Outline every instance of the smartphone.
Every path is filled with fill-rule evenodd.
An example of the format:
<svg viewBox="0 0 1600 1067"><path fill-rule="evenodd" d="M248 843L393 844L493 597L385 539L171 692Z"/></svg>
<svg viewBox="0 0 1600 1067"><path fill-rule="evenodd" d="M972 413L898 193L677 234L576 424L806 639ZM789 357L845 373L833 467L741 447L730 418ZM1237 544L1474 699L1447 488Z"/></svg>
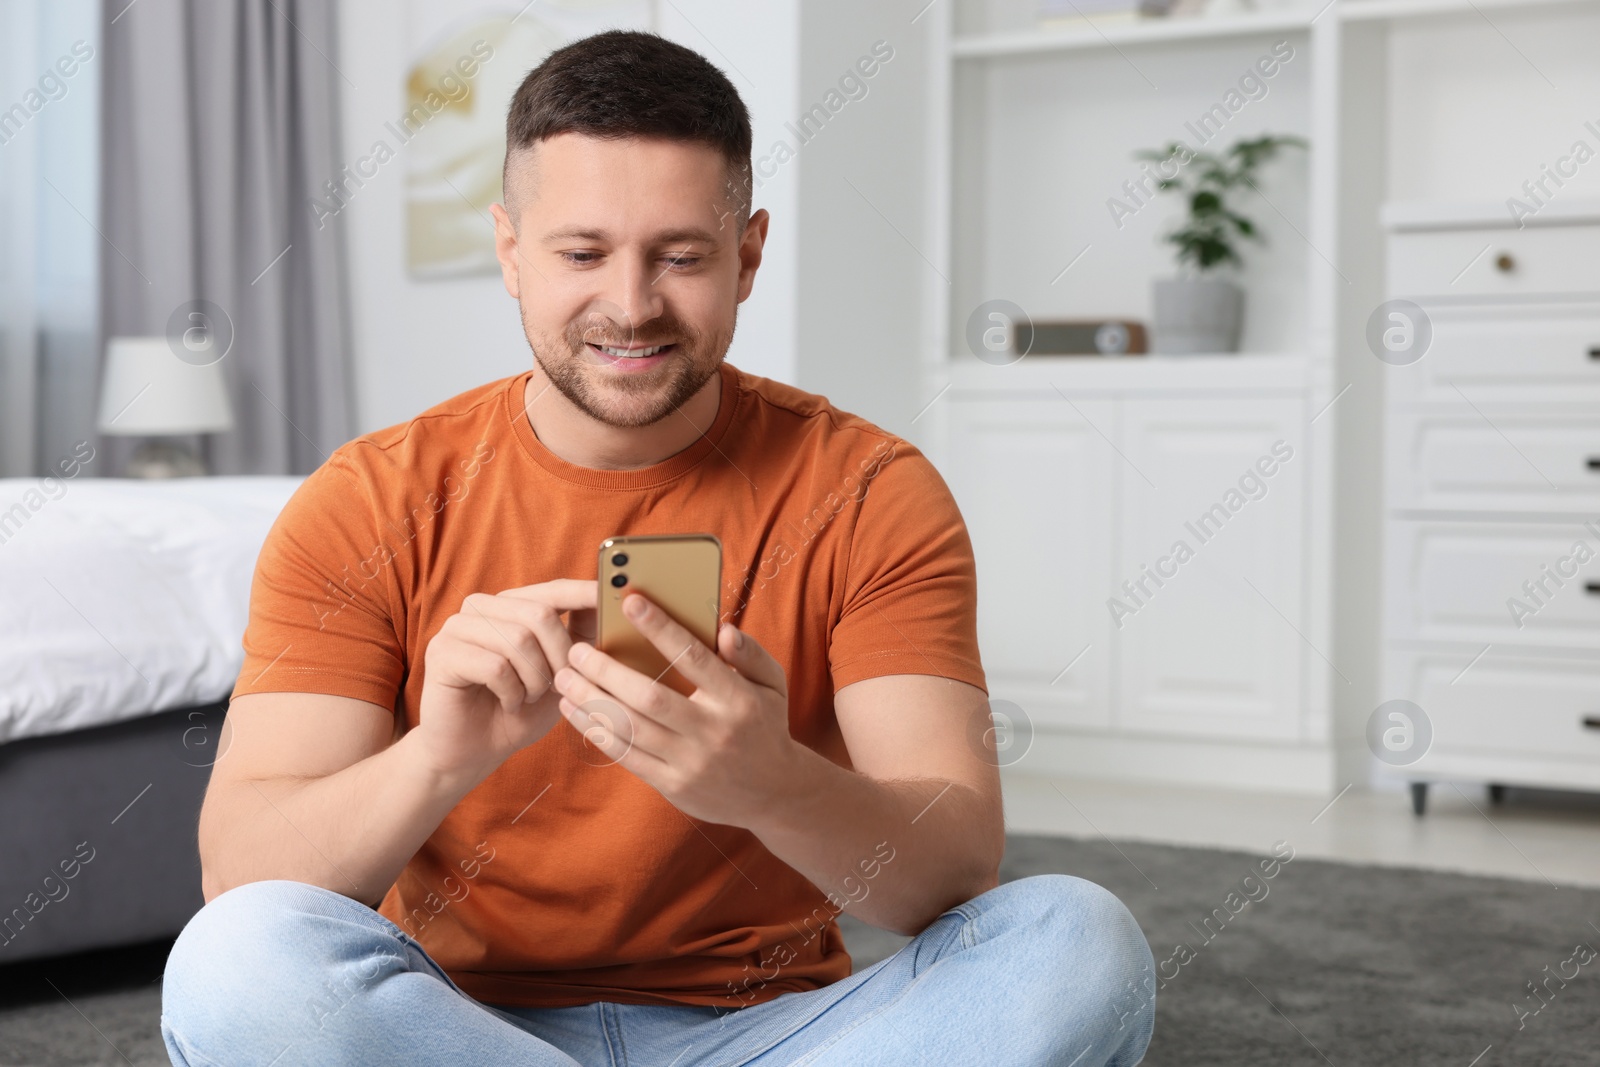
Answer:
<svg viewBox="0 0 1600 1067"><path fill-rule="evenodd" d="M621 610L623 597L632 591L642 593L714 651L720 618L721 546L718 538L710 534L616 536L602 541L599 551L599 586L596 647L621 662L686 696L698 688L671 666L671 659L639 632Z"/></svg>

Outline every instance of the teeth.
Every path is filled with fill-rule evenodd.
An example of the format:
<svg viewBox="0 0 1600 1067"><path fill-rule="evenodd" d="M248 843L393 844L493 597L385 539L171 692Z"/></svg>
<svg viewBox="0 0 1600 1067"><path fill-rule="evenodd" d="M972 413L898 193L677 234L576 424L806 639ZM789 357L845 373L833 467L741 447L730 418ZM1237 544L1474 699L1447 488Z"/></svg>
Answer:
<svg viewBox="0 0 1600 1067"><path fill-rule="evenodd" d="M599 346L604 353L615 358L641 358L656 354L666 345L659 345L637 350L631 350L605 346Z"/></svg>

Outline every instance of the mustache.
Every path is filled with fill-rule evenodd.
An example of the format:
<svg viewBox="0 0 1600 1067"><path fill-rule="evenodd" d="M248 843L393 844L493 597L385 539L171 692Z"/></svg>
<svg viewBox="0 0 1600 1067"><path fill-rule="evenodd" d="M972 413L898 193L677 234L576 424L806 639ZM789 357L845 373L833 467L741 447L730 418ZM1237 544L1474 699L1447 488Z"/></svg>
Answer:
<svg viewBox="0 0 1600 1067"><path fill-rule="evenodd" d="M602 346L624 347L630 345L646 347L663 344L693 343L696 337L676 320L652 320L652 328L648 335L642 331L630 331L609 320L604 323L596 322L575 322L568 327L567 334L570 345L575 351L587 343Z"/></svg>

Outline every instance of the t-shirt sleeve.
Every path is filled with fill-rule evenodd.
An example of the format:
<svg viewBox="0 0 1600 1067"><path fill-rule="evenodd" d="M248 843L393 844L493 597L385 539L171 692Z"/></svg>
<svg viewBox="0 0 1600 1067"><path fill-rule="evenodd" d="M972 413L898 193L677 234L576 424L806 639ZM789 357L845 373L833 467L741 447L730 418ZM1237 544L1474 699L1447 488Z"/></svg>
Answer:
<svg viewBox="0 0 1600 1067"><path fill-rule="evenodd" d="M305 480L289 500L266 537L254 572L247 625L243 640L245 659L233 693L298 692L345 696L393 709L405 676L406 660L397 557L389 544L396 539L379 529L370 477L341 449Z"/></svg>
<svg viewBox="0 0 1600 1067"><path fill-rule="evenodd" d="M863 679L896 674L934 675L963 681L987 692L977 639L976 567L969 535L951 492L935 468L916 447L898 438L874 470L869 469L850 543L842 611L831 635L829 658L835 691Z"/></svg>

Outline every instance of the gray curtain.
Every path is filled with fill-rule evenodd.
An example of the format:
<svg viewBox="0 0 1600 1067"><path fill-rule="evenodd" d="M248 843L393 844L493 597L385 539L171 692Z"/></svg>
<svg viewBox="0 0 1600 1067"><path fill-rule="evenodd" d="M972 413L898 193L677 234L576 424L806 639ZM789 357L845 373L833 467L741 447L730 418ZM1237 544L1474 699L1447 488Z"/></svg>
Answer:
<svg viewBox="0 0 1600 1067"><path fill-rule="evenodd" d="M341 85L333 0L104 0L101 217L108 248L102 254L102 335L163 335L175 310L201 299L221 308L232 327L233 345L222 361L234 408L235 430L207 437L205 445L212 473L306 473L351 435L351 372L343 227L334 220L319 230L309 204L342 167L338 120ZM105 440L114 455L127 451L127 443Z"/></svg>

